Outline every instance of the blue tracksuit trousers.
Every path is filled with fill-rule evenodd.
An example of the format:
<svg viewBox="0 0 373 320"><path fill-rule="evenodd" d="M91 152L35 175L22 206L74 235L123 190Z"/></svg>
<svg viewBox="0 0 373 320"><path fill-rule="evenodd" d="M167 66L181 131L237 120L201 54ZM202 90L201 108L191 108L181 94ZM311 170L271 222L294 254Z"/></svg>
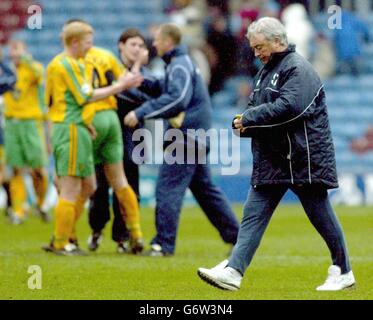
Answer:
<svg viewBox="0 0 373 320"><path fill-rule="evenodd" d="M223 240L227 243L235 244L238 232L239 224L231 209L225 196L212 182L210 172L208 165L202 164L171 164L163 163L160 170L156 188L156 227L157 233L151 243L156 243L162 246L162 250L166 253L173 254L175 250L176 238L183 198L188 187L209 220L218 231Z"/></svg>
<svg viewBox="0 0 373 320"><path fill-rule="evenodd" d="M283 196L290 187L282 185L271 185L269 186L259 186L250 190L247 201L244 206L244 214L236 244L229 259L229 266L237 270L243 274L250 264L252 259L275 209ZM311 186L291 186L290 188L298 197L309 219L326 243L330 251L333 265L338 265L343 273L348 273L351 269L342 229L334 212L329 201L327 190L322 186L316 184Z"/></svg>

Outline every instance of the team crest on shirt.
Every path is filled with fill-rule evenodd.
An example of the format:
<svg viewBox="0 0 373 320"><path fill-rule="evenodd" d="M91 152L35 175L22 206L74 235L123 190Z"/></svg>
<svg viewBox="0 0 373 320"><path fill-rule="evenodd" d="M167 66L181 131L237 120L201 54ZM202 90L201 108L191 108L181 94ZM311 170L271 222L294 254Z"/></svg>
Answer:
<svg viewBox="0 0 373 320"><path fill-rule="evenodd" d="M81 86L81 90L84 94L88 95L91 91L91 85L89 83L85 83Z"/></svg>
<svg viewBox="0 0 373 320"><path fill-rule="evenodd" d="M275 88L276 86L279 78L279 74L277 73L275 73L272 78L271 83Z"/></svg>

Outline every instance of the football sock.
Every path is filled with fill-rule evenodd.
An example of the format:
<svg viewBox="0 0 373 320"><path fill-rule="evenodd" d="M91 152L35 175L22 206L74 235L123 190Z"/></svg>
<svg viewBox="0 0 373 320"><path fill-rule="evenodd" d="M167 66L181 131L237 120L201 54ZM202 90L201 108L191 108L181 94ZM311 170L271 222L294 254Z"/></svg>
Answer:
<svg viewBox="0 0 373 320"><path fill-rule="evenodd" d="M61 199L60 198L55 208L55 221L54 242L53 244L56 249L63 249L66 244L68 244L68 241L73 229L75 217L75 203Z"/></svg>
<svg viewBox="0 0 373 320"><path fill-rule="evenodd" d="M24 205L26 200L27 194L23 176L22 174L16 174L10 181L10 191L12 206L13 211L15 215L21 218L23 218L25 214Z"/></svg>
<svg viewBox="0 0 373 320"><path fill-rule="evenodd" d="M75 211L74 222L72 232L69 238L72 240L77 240L76 227L77 222L84 211L84 207L86 200L87 199L79 195L75 203Z"/></svg>
<svg viewBox="0 0 373 320"><path fill-rule="evenodd" d="M142 233L140 223L140 217L139 206L138 201L136 195L131 186L128 186L123 188L116 192L117 197L119 201L120 209L125 221L126 226L130 233L131 239L138 239L142 238Z"/></svg>

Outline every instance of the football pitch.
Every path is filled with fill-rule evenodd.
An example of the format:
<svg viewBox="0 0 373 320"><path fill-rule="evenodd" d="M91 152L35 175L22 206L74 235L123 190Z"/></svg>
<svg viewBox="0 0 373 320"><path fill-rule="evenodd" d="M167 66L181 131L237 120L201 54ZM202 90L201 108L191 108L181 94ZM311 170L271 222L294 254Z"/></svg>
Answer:
<svg viewBox="0 0 373 320"><path fill-rule="evenodd" d="M344 228L352 265L357 282L357 289L334 293L316 292L314 288L325 280L327 269L330 263L329 254L325 244L308 221L301 207L294 205L281 205L276 211L253 261L246 273L240 290L236 292L221 291L202 282L198 277L196 271L199 266L211 267L227 257L230 247L222 242L217 233L197 207L185 208L181 216L176 255L172 257L142 257L115 253L115 243L111 241L111 225L106 227L104 240L96 253L92 253L87 257L70 257L56 256L44 252L39 248L49 240L54 223L44 224L36 217L31 216L23 225L13 227L1 213L0 220L0 299L5 300L28 299L72 299L171 300L237 300L265 299L276 300L289 299L326 300L352 300L373 299L373 207L337 207L336 211ZM154 234L154 209L142 208L142 221L147 247L149 241ZM27 271L33 264L41 267L41 289L33 289L28 288L29 278L33 275ZM86 250L86 239L90 233L86 215L80 219L78 230L81 247ZM242 206L234 206L240 221Z"/></svg>

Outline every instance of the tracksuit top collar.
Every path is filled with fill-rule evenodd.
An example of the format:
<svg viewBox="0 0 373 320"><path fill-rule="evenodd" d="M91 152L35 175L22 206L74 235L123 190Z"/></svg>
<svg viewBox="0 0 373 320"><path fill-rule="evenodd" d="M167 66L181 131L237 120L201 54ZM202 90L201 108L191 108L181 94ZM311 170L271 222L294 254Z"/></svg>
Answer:
<svg viewBox="0 0 373 320"><path fill-rule="evenodd" d="M169 51L162 56L162 59L166 62L164 63L169 64L174 57L187 54L187 48L183 45L178 45L173 49Z"/></svg>
<svg viewBox="0 0 373 320"><path fill-rule="evenodd" d="M289 44L287 48L283 51L281 52L272 53L271 57L269 61L265 66L265 69L267 69L271 68L277 64L285 57L289 54L295 52L296 50L295 51L296 46L293 44Z"/></svg>

